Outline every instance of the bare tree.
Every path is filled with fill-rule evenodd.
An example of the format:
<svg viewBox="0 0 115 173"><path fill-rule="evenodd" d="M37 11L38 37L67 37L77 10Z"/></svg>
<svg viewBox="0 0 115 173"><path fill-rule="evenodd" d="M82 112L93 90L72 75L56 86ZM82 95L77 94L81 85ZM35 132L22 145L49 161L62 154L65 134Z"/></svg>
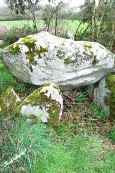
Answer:
<svg viewBox="0 0 115 173"><path fill-rule="evenodd" d="M95 39L95 33L96 21L96 17L95 19L96 13L96 2L97 1L93 0L92 7L92 41L96 40Z"/></svg>
<svg viewBox="0 0 115 173"><path fill-rule="evenodd" d="M49 0L49 4L47 4L43 10L43 18L47 31L49 31L51 23L54 17L55 12L55 8L50 4L50 0Z"/></svg>
<svg viewBox="0 0 115 173"><path fill-rule="evenodd" d="M38 5L40 1L41 0L4 0L5 2L8 6L14 13L18 14L27 15L30 11L31 17L32 15L33 26L35 30L37 30L36 19L36 10L38 9Z"/></svg>
<svg viewBox="0 0 115 173"><path fill-rule="evenodd" d="M52 4L54 5L55 11L55 28L54 26L55 30L55 35L57 35L57 31L58 23L59 14L64 7L67 6L68 3L65 3L62 1L57 2L56 0L52 0Z"/></svg>

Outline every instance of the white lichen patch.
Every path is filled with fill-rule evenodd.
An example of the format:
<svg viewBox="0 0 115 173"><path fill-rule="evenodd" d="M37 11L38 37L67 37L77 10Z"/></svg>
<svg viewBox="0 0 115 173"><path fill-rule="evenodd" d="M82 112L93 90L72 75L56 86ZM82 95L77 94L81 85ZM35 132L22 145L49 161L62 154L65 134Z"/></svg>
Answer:
<svg viewBox="0 0 115 173"><path fill-rule="evenodd" d="M49 116L48 112L46 111L48 111L44 106L41 110L41 106L40 108L38 104L38 106L24 105L23 104L21 111L22 114L26 116L28 116L26 117L31 119L30 115L31 116L32 115L36 116L36 118L42 119L40 120L44 123L48 122Z"/></svg>
<svg viewBox="0 0 115 173"><path fill-rule="evenodd" d="M27 46L25 45L19 44L19 47L22 53L27 53L29 50Z"/></svg>

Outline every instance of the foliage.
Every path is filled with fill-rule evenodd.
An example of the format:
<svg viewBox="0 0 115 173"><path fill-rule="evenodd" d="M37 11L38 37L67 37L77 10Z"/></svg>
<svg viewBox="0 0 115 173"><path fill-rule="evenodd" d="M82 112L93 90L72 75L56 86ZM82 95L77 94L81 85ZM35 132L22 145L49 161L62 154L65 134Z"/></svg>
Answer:
<svg viewBox="0 0 115 173"><path fill-rule="evenodd" d="M98 8L96 14L97 12L97 19L100 23L98 24L97 33L97 41L99 42L112 51L114 51L115 49L114 42L115 44L115 36L114 38L115 32L115 24L114 20L115 12L115 2L114 0L108 1L110 0L106 0L104 4L104 1L102 0L101 1Z"/></svg>
<svg viewBox="0 0 115 173"><path fill-rule="evenodd" d="M97 105L98 104L93 103L91 104L89 104L89 109L90 113L94 116L93 117L98 119L105 120L106 119L106 115L103 109L99 108Z"/></svg>
<svg viewBox="0 0 115 173"><path fill-rule="evenodd" d="M47 31L49 31L51 25L55 12L54 6L53 8L51 5L46 5L43 11L43 17L44 23L46 27Z"/></svg>
<svg viewBox="0 0 115 173"><path fill-rule="evenodd" d="M87 92L78 92L76 98L77 96L77 102L79 103L83 103L88 101L88 96Z"/></svg>
<svg viewBox="0 0 115 173"><path fill-rule="evenodd" d="M28 14L28 11L31 15L31 18L33 22L33 27L35 31L37 31L36 18L36 13L35 13L38 8L39 0L33 0L35 1L31 0L4 0L10 9L16 13L14 14L22 14L23 16L27 14Z"/></svg>
<svg viewBox="0 0 115 173"><path fill-rule="evenodd" d="M96 104L92 102L92 103L87 102L89 101L88 94L89 93L81 91L77 93L76 97L77 107L79 107L81 114L83 114L82 106L84 110L84 106L87 108L87 114L89 114L93 117L100 120L104 120L108 118L107 117L103 109L102 109Z"/></svg>
<svg viewBox="0 0 115 173"><path fill-rule="evenodd" d="M10 86L13 84L13 76L3 64L0 64L0 93L4 91Z"/></svg>
<svg viewBox="0 0 115 173"><path fill-rule="evenodd" d="M2 38L4 41L6 45L7 45L11 44L15 42L20 38L24 37L30 34L34 34L35 32L32 27L28 25L24 25L22 28L18 28L12 27L14 28L9 29L6 31L2 33Z"/></svg>
<svg viewBox="0 0 115 173"><path fill-rule="evenodd" d="M37 87L30 84L26 84L22 82L15 78L13 74L9 72L6 66L2 64L0 64L0 94L5 91L8 87L13 86L11 87L15 88L15 91L23 97L23 96L28 95L34 91Z"/></svg>
<svg viewBox="0 0 115 173"><path fill-rule="evenodd" d="M115 144L115 125L114 125L109 133L109 136L113 143Z"/></svg>

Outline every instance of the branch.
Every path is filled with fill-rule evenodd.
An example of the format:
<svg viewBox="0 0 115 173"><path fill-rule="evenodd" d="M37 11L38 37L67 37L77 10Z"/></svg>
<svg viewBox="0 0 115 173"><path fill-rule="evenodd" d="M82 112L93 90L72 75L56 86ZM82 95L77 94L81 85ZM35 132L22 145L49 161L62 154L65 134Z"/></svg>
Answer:
<svg viewBox="0 0 115 173"><path fill-rule="evenodd" d="M4 164L0 166L0 171L3 171L3 169L11 164L12 164L19 159L24 155L25 155L26 151L26 148L25 150L21 152L21 153L17 155L9 161L5 161L5 163Z"/></svg>

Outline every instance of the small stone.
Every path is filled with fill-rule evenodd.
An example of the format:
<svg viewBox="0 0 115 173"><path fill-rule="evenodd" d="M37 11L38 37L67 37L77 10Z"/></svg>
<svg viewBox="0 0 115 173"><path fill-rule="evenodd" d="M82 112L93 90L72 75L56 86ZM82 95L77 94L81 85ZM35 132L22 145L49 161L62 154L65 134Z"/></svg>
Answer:
<svg viewBox="0 0 115 173"><path fill-rule="evenodd" d="M3 47L4 43L4 41L2 40L0 40L0 47Z"/></svg>
<svg viewBox="0 0 115 173"><path fill-rule="evenodd" d="M110 74L103 78L102 79L99 83L98 87L95 88L94 93L94 102L95 102L104 109L105 112L107 116L108 116L113 119L115 119L115 74Z"/></svg>
<svg viewBox="0 0 115 173"><path fill-rule="evenodd" d="M52 84L48 84L36 90L30 95L25 99L21 107L21 114L26 117L27 117L28 120L35 121L37 119L41 120L43 123L47 123L51 125L53 127L57 127L61 117L62 116L63 102L62 95L61 97L60 92L56 85Z"/></svg>

